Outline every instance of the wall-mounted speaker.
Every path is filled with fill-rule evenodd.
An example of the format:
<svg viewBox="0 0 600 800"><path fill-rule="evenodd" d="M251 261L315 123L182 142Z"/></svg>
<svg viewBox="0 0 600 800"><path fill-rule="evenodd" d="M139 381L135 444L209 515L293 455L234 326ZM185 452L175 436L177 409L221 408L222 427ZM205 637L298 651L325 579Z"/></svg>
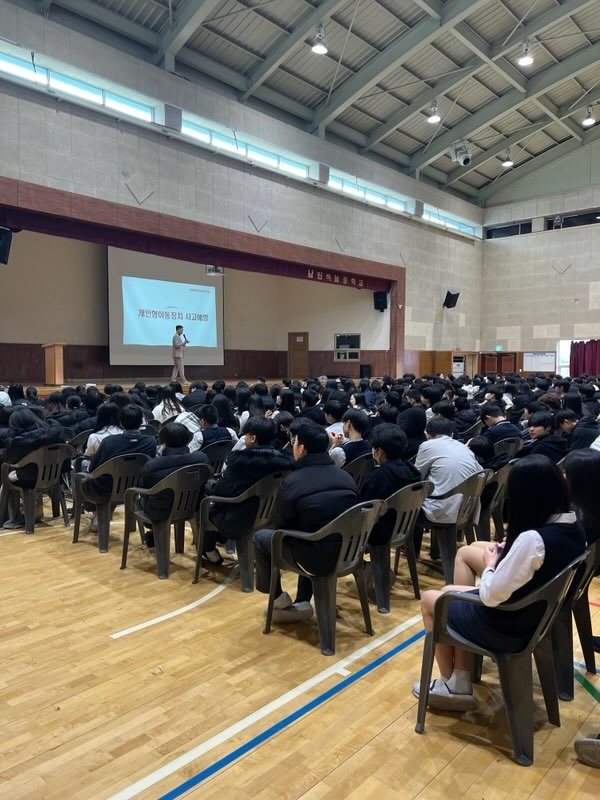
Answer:
<svg viewBox="0 0 600 800"><path fill-rule="evenodd" d="M443 308L454 308L457 304L460 293L459 291L453 292L450 290L448 290L445 297L443 304Z"/></svg>
<svg viewBox="0 0 600 800"><path fill-rule="evenodd" d="M383 291L377 291L373 293L374 309L382 312L386 310L388 306L387 297L387 292Z"/></svg>
<svg viewBox="0 0 600 800"><path fill-rule="evenodd" d="M12 238L12 231L8 228L0 227L0 263L7 264L9 257Z"/></svg>

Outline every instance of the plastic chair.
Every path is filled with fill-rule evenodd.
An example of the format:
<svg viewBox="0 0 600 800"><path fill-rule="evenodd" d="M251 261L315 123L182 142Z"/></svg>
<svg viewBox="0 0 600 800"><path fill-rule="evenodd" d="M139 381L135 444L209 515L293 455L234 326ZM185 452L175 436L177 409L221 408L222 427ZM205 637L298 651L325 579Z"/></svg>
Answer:
<svg viewBox="0 0 600 800"><path fill-rule="evenodd" d="M456 434L454 438L460 441L465 443L469 440L475 436L478 436L481 432L483 425L482 421L478 419L474 424L464 431L460 433Z"/></svg>
<svg viewBox="0 0 600 800"><path fill-rule="evenodd" d="M281 481L287 475L289 471L279 471L262 478L242 494L235 497L208 496L203 499L200 506L200 524L197 544L198 550L193 583L198 583L204 543L204 534L209 531L217 532L218 528L210 521L209 515L211 504L237 505L253 499L257 499L257 510L253 521L246 531L240 537L235 540L243 592L251 592L254 588L254 548L253 535L255 531L268 527Z"/></svg>
<svg viewBox="0 0 600 800"><path fill-rule="evenodd" d="M62 483L62 468L65 461L70 461L75 455L74 449L66 444L54 444L39 448L23 458L15 464L2 464L1 473L0 509L0 525L7 521L9 493L20 494L23 500L23 511L25 519L25 532L32 535L35 530L35 518L36 496L41 493L49 494L52 500L52 512L54 517L59 516L59 506L62 513L65 526L69 526L69 518ZM10 471L33 465L37 466L37 477L35 486L31 488L25 488L17 486L10 481L8 476Z"/></svg>
<svg viewBox="0 0 600 800"><path fill-rule="evenodd" d="M528 766L533 763L533 683L531 655L535 658L549 720L554 725L560 725L556 679L553 662L551 637L549 633L579 567L587 554L583 554L566 567L554 578L518 601L503 603L495 609L502 613L515 613L536 603L543 602L544 611L530 639L520 652L514 653L497 652L484 648L453 631L448 624L448 612L451 602L456 599L472 604L483 605L477 594L450 591L440 595L435 604L432 630L427 633L424 644L417 715L416 732L423 733L436 643L445 644L464 649L479 656L489 656L497 663L501 688L514 751L514 759L519 765Z"/></svg>
<svg viewBox="0 0 600 800"><path fill-rule="evenodd" d="M143 466L149 459L149 455L136 453L117 456L108 460L90 473L76 472L73 491L74 525L73 543L78 543L82 505L82 483L84 479L108 476L112 477L112 492L101 502L95 503L97 516L99 550L102 554L108 552L110 523L114 506L124 502L124 494L128 488L138 486L141 478L141 470Z"/></svg>
<svg viewBox="0 0 600 800"><path fill-rule="evenodd" d="M232 440L229 439L215 442L202 449L202 452L208 457L210 466L213 468L215 476L218 476L221 472L228 456L232 449L234 444Z"/></svg>
<svg viewBox="0 0 600 800"><path fill-rule="evenodd" d="M279 568L286 569L312 579L321 649L322 655L333 655L335 651L336 613L336 585L338 577L353 574L357 585L367 634L373 635L364 571L363 558L369 534L378 516L387 510L386 501L376 500L355 505L316 532L312 533L284 529L274 531L272 541L271 578L270 591L264 633L270 633ZM299 564L287 556L291 548L293 553L293 539L311 542L318 542L336 533L340 538L340 551L336 565L328 575L316 576L308 572Z"/></svg>
<svg viewBox="0 0 600 800"><path fill-rule="evenodd" d="M93 430L89 429L80 432L68 440L68 444L73 447L76 452L76 456L81 456L84 454L88 440Z"/></svg>
<svg viewBox="0 0 600 800"><path fill-rule="evenodd" d="M520 437L510 437L499 441L494 444L494 455L497 456L504 453L508 454L509 460L513 459L518 452L522 449L523 441Z"/></svg>
<svg viewBox="0 0 600 800"><path fill-rule="evenodd" d="M405 551L414 592L416 599L420 599L420 593L413 534L416 522L424 500L433 488L433 484L428 481L420 481L404 487L385 499L388 511L396 511L396 517L389 541L376 545L368 543L378 611L382 613L388 613L391 606L391 584L390 579L391 561L390 550L395 549L394 573L397 574L402 547Z"/></svg>
<svg viewBox="0 0 600 800"><path fill-rule="evenodd" d="M586 559L582 564L574 580L569 593L552 629L552 640L559 695L560 700L574 700L573 639L573 618L575 618L584 657L587 672L596 674L596 665L588 593L589 586L600 565L600 540L596 540L589 548Z"/></svg>
<svg viewBox="0 0 600 800"><path fill-rule="evenodd" d="M468 541L474 541L474 534L475 518L479 508L479 500L489 476L491 470L486 470L482 472L474 474L445 494L433 497L429 499L446 499L462 494L462 500L459 508L456 522L447 524L425 520L432 534L436 536L446 584L453 584L454 568L458 532L464 532Z"/></svg>
<svg viewBox="0 0 600 800"><path fill-rule="evenodd" d="M198 516L203 487L207 479L213 475L213 469L207 464L198 464L183 467L175 471L151 488L147 489L133 487L126 490L124 496L125 509L124 526L124 534L121 569L126 569L130 531L134 530L137 521L142 539L144 526L152 528L155 543L157 562L157 571L159 579L167 579L169 574L170 529L173 524L175 528L175 549L177 553L184 553L184 530L186 521L190 522L195 539L198 539ZM168 519L161 521L153 520L141 506L140 499L152 497L167 491L172 495Z"/></svg>
<svg viewBox="0 0 600 800"><path fill-rule="evenodd" d="M500 540L504 537L498 534L503 530L502 513L502 508L505 496L508 477L512 465L508 463L491 473L484 490L493 485L496 485L494 491L488 503L482 503L478 522L476 524L477 540L491 541L491 519L494 519L496 534L496 540ZM501 516L495 514L496 510L499 510Z"/></svg>
<svg viewBox="0 0 600 800"><path fill-rule="evenodd" d="M343 470L349 473L353 478L359 491L361 490L366 478L375 467L376 463L373 457L369 452L360 456L343 466Z"/></svg>

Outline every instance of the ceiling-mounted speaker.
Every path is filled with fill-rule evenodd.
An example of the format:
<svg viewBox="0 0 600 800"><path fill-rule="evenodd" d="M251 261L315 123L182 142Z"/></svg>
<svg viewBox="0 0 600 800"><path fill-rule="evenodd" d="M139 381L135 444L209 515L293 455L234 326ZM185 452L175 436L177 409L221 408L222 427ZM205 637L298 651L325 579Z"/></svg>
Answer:
<svg viewBox="0 0 600 800"><path fill-rule="evenodd" d="M0 227L0 263L4 264L8 263L12 239L12 231L8 228Z"/></svg>
<svg viewBox="0 0 600 800"><path fill-rule="evenodd" d="M454 308L457 304L459 298L460 292L456 291L447 290L445 298L443 304L443 308Z"/></svg>

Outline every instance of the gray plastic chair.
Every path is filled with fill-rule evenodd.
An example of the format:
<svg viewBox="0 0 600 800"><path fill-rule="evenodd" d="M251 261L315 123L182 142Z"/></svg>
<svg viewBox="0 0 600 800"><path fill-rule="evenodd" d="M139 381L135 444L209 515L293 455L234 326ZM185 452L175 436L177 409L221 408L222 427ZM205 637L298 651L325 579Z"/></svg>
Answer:
<svg viewBox="0 0 600 800"><path fill-rule="evenodd" d="M50 495L52 502L52 512L54 517L59 516L59 506L62 513L65 526L68 527L70 523L62 483L62 468L65 461L70 461L75 455L75 450L67 444L54 444L38 448L14 464L2 464L1 473L0 510L0 525L6 521L8 514L8 505L9 493L20 494L23 501L23 510L25 521L25 532L32 535L35 530L35 518L36 496L43 493ZM37 468L37 477L35 486L31 488L22 488L12 483L9 479L9 472L34 464Z"/></svg>
<svg viewBox="0 0 600 800"><path fill-rule="evenodd" d="M272 540L271 583L264 633L270 633L279 569L286 569L310 578L312 582L321 649L322 655L333 655L335 651L336 613L336 578L351 574L354 576L358 589L367 635L373 635L364 571L364 554L368 537L378 516L387 509L385 501L375 500L355 505L318 531L313 533L282 529L274 531ZM295 539L311 542L317 542L335 534L340 536L340 552L334 569L326 576L316 576L307 572L301 565L284 555L284 549L289 554L291 541Z"/></svg>
<svg viewBox="0 0 600 800"><path fill-rule="evenodd" d="M474 424L464 431L460 433L456 434L454 438L461 442L465 443L469 440L475 436L478 436L481 432L483 425L482 421L478 419Z"/></svg>
<svg viewBox="0 0 600 800"><path fill-rule="evenodd" d="M235 539L243 591L250 592L254 590L254 560L255 562L253 535L255 531L269 526L280 484L289 471L280 471L264 477L243 493L235 497L208 496L203 499L200 506L200 523L197 544L197 557L193 583L198 583L204 542L204 534L209 531L218 532L218 528L210 521L209 514L212 504L237 505L253 499L258 500L256 513L253 522L239 538Z"/></svg>
<svg viewBox="0 0 600 800"><path fill-rule="evenodd" d="M113 509L116 505L124 502L125 492L128 488L138 486L141 479L141 469L149 459L149 455L136 453L118 456L108 460L91 473L76 472L73 491L74 525L73 543L78 543L83 498L81 486L83 481L88 478L97 478L101 476L110 476L112 480L112 492L101 503L95 503L97 516L99 552L104 553L108 552L110 524Z"/></svg>
<svg viewBox="0 0 600 800"><path fill-rule="evenodd" d="M517 614L523 609L541 601L544 605L544 611L530 639L519 653L507 653L490 650L470 641L451 629L448 624L448 613L451 602L456 600L479 605L483 604L478 594L449 591L440 595L435 604L432 630L427 633L424 644L416 728L417 733L423 734L436 644L445 644L475 653L476 657L489 656L496 662L514 751L514 759L519 765L528 766L533 763L533 695L532 656L534 656L550 724L560 726L557 686L553 661L550 631L580 565L587 555L583 554L562 570L558 575L541 587L515 602L506 602L495 608L502 613Z"/></svg>
<svg viewBox="0 0 600 800"><path fill-rule="evenodd" d="M478 540L487 541L491 541L491 520L493 517L497 541L501 541L503 537L502 509L504 502L508 477L513 464L507 463L494 472L491 472L487 483L484 490L492 484L495 484L495 489L490 499L485 505L482 503L479 519L475 526ZM495 512L499 511L499 517Z"/></svg>
<svg viewBox="0 0 600 800"><path fill-rule="evenodd" d="M122 554L121 569L126 569L130 531L134 530L137 521L142 539L144 526L152 528L154 537L157 561L157 571L159 579L168 579L169 573L170 530L172 524L175 529L175 551L183 554L185 521L190 521L195 540L198 538L198 516L203 487L207 480L213 473L212 467L205 464L183 466L169 475L153 487L147 489L133 487L126 490L124 496L125 509L123 550ZM170 492L172 496L168 519L160 521L154 520L142 507L140 498L150 498L162 492Z"/></svg>
<svg viewBox="0 0 600 800"><path fill-rule="evenodd" d="M468 478L451 490L442 495L438 495L429 499L446 499L462 494L462 500L459 508L456 523L444 524L427 520L425 524L429 525L432 535L435 535L439 550L446 584L452 584L454 580L454 567L458 533L464 532L468 541L474 541L475 517L479 508L479 499L489 477L490 470L486 470Z"/></svg>
<svg viewBox="0 0 600 800"><path fill-rule="evenodd" d="M397 491L385 500L388 511L392 510L397 512L390 540L382 544L375 545L368 543L374 583L376 601L379 613L388 613L391 607L391 584L390 580L391 562L390 549L395 549L394 573L398 575L398 570L401 548L405 551L414 592L416 599L420 599L420 593L413 534L416 522L424 500L433 488L433 484L428 481L419 481Z"/></svg>
<svg viewBox="0 0 600 800"><path fill-rule="evenodd" d="M580 567L564 604L554 624L552 631L552 638L559 698L569 701L574 699L573 642L573 618L575 618L587 672L596 675L596 665L588 593L589 586L600 565L600 540L596 540L589 548L586 559Z"/></svg>
<svg viewBox="0 0 600 800"><path fill-rule="evenodd" d="M214 469L213 470L216 477L222 472L224 464L232 449L234 444L232 440L228 438L228 440L217 441L202 449L202 452L208 457L210 466Z"/></svg>
<svg viewBox="0 0 600 800"><path fill-rule="evenodd" d="M496 456L504 453L508 454L509 460L513 459L522 448L523 444L523 440L519 437L510 437L499 441L494 444L494 453Z"/></svg>
<svg viewBox="0 0 600 800"><path fill-rule="evenodd" d="M343 466L343 470L351 475L355 482L357 487L360 491L368 475L372 472L375 467L376 463L373 457L369 452L360 456Z"/></svg>

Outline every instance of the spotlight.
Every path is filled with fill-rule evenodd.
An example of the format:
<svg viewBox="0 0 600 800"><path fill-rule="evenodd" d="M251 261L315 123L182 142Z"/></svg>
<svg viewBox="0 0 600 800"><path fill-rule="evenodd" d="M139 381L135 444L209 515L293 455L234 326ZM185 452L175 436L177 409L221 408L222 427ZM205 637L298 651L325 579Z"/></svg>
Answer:
<svg viewBox="0 0 600 800"><path fill-rule="evenodd" d="M312 51L316 54L322 55L327 54L328 50L325 40L325 32L323 24L319 23L317 26L315 36L312 42L311 47Z"/></svg>
<svg viewBox="0 0 600 800"><path fill-rule="evenodd" d="M432 103L430 115L427 119L427 122L431 124L436 124L441 122L441 117L438 112L438 108L436 99Z"/></svg>
<svg viewBox="0 0 600 800"><path fill-rule="evenodd" d="M517 63L521 66L525 67L533 64L534 60L530 52L530 45L529 40L525 40L522 45L522 50L521 55L518 59Z"/></svg>
<svg viewBox="0 0 600 800"><path fill-rule="evenodd" d="M591 105L587 107L587 114L581 124L585 127L590 127L592 126L597 122L593 114L592 106Z"/></svg>
<svg viewBox="0 0 600 800"><path fill-rule="evenodd" d="M508 148L505 159L503 160L502 165L505 168L509 168L514 166L514 162L511 156L510 148Z"/></svg>

